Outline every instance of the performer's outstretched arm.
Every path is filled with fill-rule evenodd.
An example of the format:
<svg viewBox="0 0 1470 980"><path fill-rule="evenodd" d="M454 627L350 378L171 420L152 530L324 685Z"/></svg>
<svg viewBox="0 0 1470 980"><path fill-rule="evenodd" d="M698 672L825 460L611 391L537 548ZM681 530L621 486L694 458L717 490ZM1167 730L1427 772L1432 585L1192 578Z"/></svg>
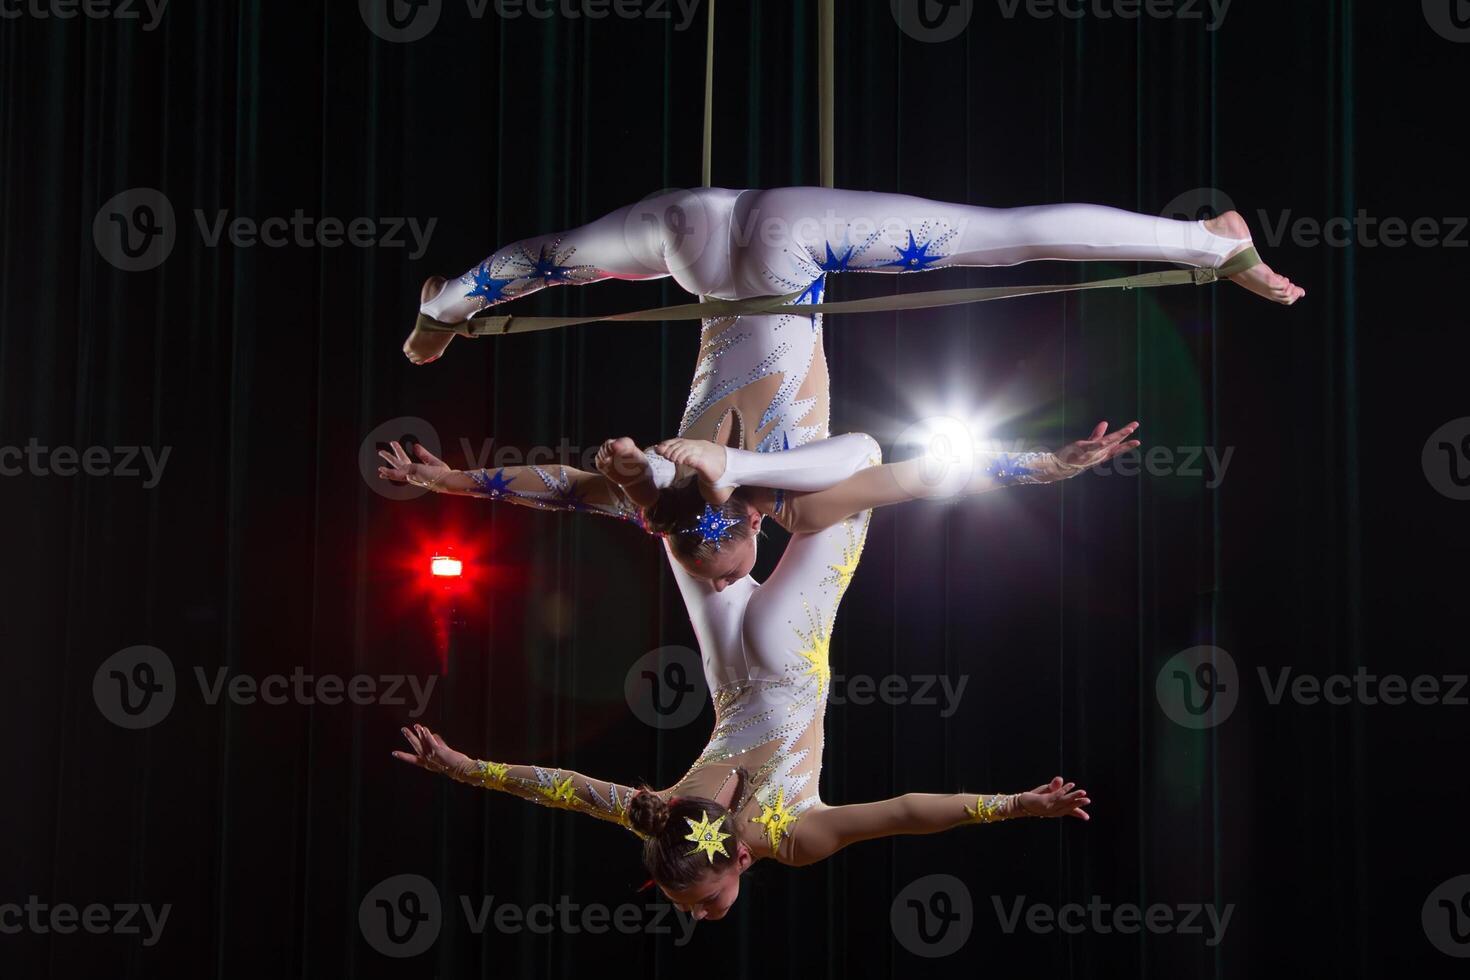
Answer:
<svg viewBox="0 0 1470 980"><path fill-rule="evenodd" d="M1054 817L1068 815L1084 820L1090 819L1083 807L1092 803L1085 791L1059 777L1026 793L999 795L912 793L886 800L862 804L814 808L795 822L791 864L806 865L825 859L850 844L882 837L936 833L966 824L995 822L1022 817Z"/></svg>
<svg viewBox="0 0 1470 980"><path fill-rule="evenodd" d="M589 777L571 770L499 763L473 759L449 747L440 736L421 725L401 729L413 752L393 751L393 756L403 761L468 784L503 792L540 805L582 813L604 821L615 823L637 834L628 821L627 804L636 788Z"/></svg>
<svg viewBox="0 0 1470 980"><path fill-rule="evenodd" d="M659 454L700 473L701 489L712 503L724 502L738 486L775 488L797 491L786 495L784 506L769 513L792 533L820 531L867 509L916 499L971 495L1021 483L1046 483L1066 479L1141 444L1129 438L1137 428L1136 421L1108 435L1106 422L1097 425L1088 439L1077 441L1056 453L973 453L973 459L941 460L926 457L857 469L836 479L820 457L821 443L776 453L752 453L698 440L671 439L654 447ZM826 441L832 444L843 438L872 439L859 433ZM757 493L754 502L759 506L763 500Z"/></svg>
<svg viewBox="0 0 1470 980"><path fill-rule="evenodd" d="M644 500L642 483L633 480L630 487L622 487L602 473L593 473L558 464L496 467L488 469L455 470L420 445L414 446L419 460L413 461L400 444L393 441L391 450L378 453L388 465L378 468L379 478L406 482L438 492L500 500L544 510L567 510L597 513L637 522L641 519L639 507Z"/></svg>

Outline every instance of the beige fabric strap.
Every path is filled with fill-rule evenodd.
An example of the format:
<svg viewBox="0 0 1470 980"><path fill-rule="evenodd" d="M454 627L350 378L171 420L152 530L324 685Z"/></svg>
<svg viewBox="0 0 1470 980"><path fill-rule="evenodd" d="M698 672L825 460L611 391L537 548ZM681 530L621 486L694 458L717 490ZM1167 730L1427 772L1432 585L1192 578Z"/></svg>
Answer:
<svg viewBox="0 0 1470 980"><path fill-rule="evenodd" d="M713 122L713 68L715 49L715 0L707 0L707 39L702 157L702 176L703 186L708 187L712 186L712 144Z"/></svg>
<svg viewBox="0 0 1470 980"><path fill-rule="evenodd" d="M805 290L782 295L741 300L723 300L706 297L702 301L618 314L572 317L524 316L509 315L479 316L458 324L445 323L420 313L417 326L429 331L447 331L466 336L496 336L605 322L657 322L716 318L775 312L801 316L820 314L886 312L961 305L1025 296L1119 288L1123 290L1187 284L1204 285L1242 272L1261 261L1254 247L1250 247L1220 268L1171 270L1076 284L973 288L926 291L800 306L790 306Z"/></svg>
<svg viewBox="0 0 1470 980"><path fill-rule="evenodd" d="M823 187L834 188L835 161L834 142L834 21L833 0L820 0L818 11L819 54L818 63L819 85L819 156L820 178Z"/></svg>

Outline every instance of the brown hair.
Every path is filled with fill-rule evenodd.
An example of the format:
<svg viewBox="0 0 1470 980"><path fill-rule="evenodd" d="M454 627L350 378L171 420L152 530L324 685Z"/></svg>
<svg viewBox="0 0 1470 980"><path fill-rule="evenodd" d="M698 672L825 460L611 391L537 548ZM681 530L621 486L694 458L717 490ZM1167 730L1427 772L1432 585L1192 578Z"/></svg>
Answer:
<svg viewBox="0 0 1470 980"><path fill-rule="evenodd" d="M656 503L644 509L644 524L650 532L666 536L671 549L676 557L688 563L700 564L712 560L719 550L715 542L707 540L694 530L708 503L700 493L696 480L690 480L682 485L661 488ZM739 542L753 534L747 519L750 508L738 490L723 504L713 508L720 517L740 522L729 527L725 542Z"/></svg>
<svg viewBox="0 0 1470 980"><path fill-rule="evenodd" d="M736 860L737 851L734 837L725 842L728 856L715 854L712 860L702 851L695 849L687 839L689 827L684 818L697 822L706 817L712 822L727 817L720 830L733 834L734 815L728 808L706 797L678 796L665 800L645 785L629 801L628 812L630 825L645 837L643 848L643 863L654 881L668 890L680 891L698 883L708 871L723 872ZM734 798L738 800L743 791L747 773L740 769Z"/></svg>

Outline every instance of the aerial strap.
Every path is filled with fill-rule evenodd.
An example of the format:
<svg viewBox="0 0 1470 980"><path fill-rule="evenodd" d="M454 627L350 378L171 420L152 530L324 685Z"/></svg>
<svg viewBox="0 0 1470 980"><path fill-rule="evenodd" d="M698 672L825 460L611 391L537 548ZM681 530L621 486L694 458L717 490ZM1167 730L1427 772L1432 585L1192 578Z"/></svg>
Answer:
<svg viewBox="0 0 1470 980"><path fill-rule="evenodd" d="M772 313L801 316L842 313L870 313L955 306L1018 297L1116 288L1125 290L1187 284L1204 285L1239 274L1262 261L1252 245L1220 267L1173 270L1074 284L969 288L925 291L824 303L792 305L807 292L803 290L782 295L739 300L724 300L706 297L700 302L674 305L627 313L573 317L482 315L458 324L444 323L420 313L417 327L432 331L447 331L469 337L515 334L602 322L654 322L705 319Z"/></svg>
<svg viewBox="0 0 1470 980"><path fill-rule="evenodd" d="M818 13L819 54L818 62L819 114L819 164L821 185L828 188L834 188L835 159L834 150L834 21L833 0L819 0Z"/></svg>
<svg viewBox="0 0 1470 980"><path fill-rule="evenodd" d="M705 74L705 90L702 155L702 178L703 186L708 187L712 186L712 144L713 122L713 69L715 49L715 0L707 0L707 40Z"/></svg>

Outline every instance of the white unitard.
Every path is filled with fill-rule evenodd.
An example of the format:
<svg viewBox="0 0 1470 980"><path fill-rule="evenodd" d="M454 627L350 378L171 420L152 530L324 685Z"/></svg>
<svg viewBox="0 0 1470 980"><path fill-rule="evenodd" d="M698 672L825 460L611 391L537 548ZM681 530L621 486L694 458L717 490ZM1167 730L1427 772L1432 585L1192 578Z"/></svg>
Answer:
<svg viewBox="0 0 1470 980"><path fill-rule="evenodd" d="M556 285L669 277L693 294L736 300L804 291L797 305L821 302L829 272L903 273L962 266L1004 266L1039 260L1159 261L1214 268L1246 241L1215 236L1199 221L1180 221L1090 204L1063 204L1001 209L932 201L907 195L811 187L762 190L702 189L666 192L620 209L573 230L524 239L501 248L443 288L421 311L444 322L459 322L488 307ZM810 442L825 425L828 411L820 318L780 315L705 320L700 353L681 429L686 430L713 411L720 424L708 437L761 452ZM761 411L729 410L735 394L750 385L762 385Z"/></svg>

